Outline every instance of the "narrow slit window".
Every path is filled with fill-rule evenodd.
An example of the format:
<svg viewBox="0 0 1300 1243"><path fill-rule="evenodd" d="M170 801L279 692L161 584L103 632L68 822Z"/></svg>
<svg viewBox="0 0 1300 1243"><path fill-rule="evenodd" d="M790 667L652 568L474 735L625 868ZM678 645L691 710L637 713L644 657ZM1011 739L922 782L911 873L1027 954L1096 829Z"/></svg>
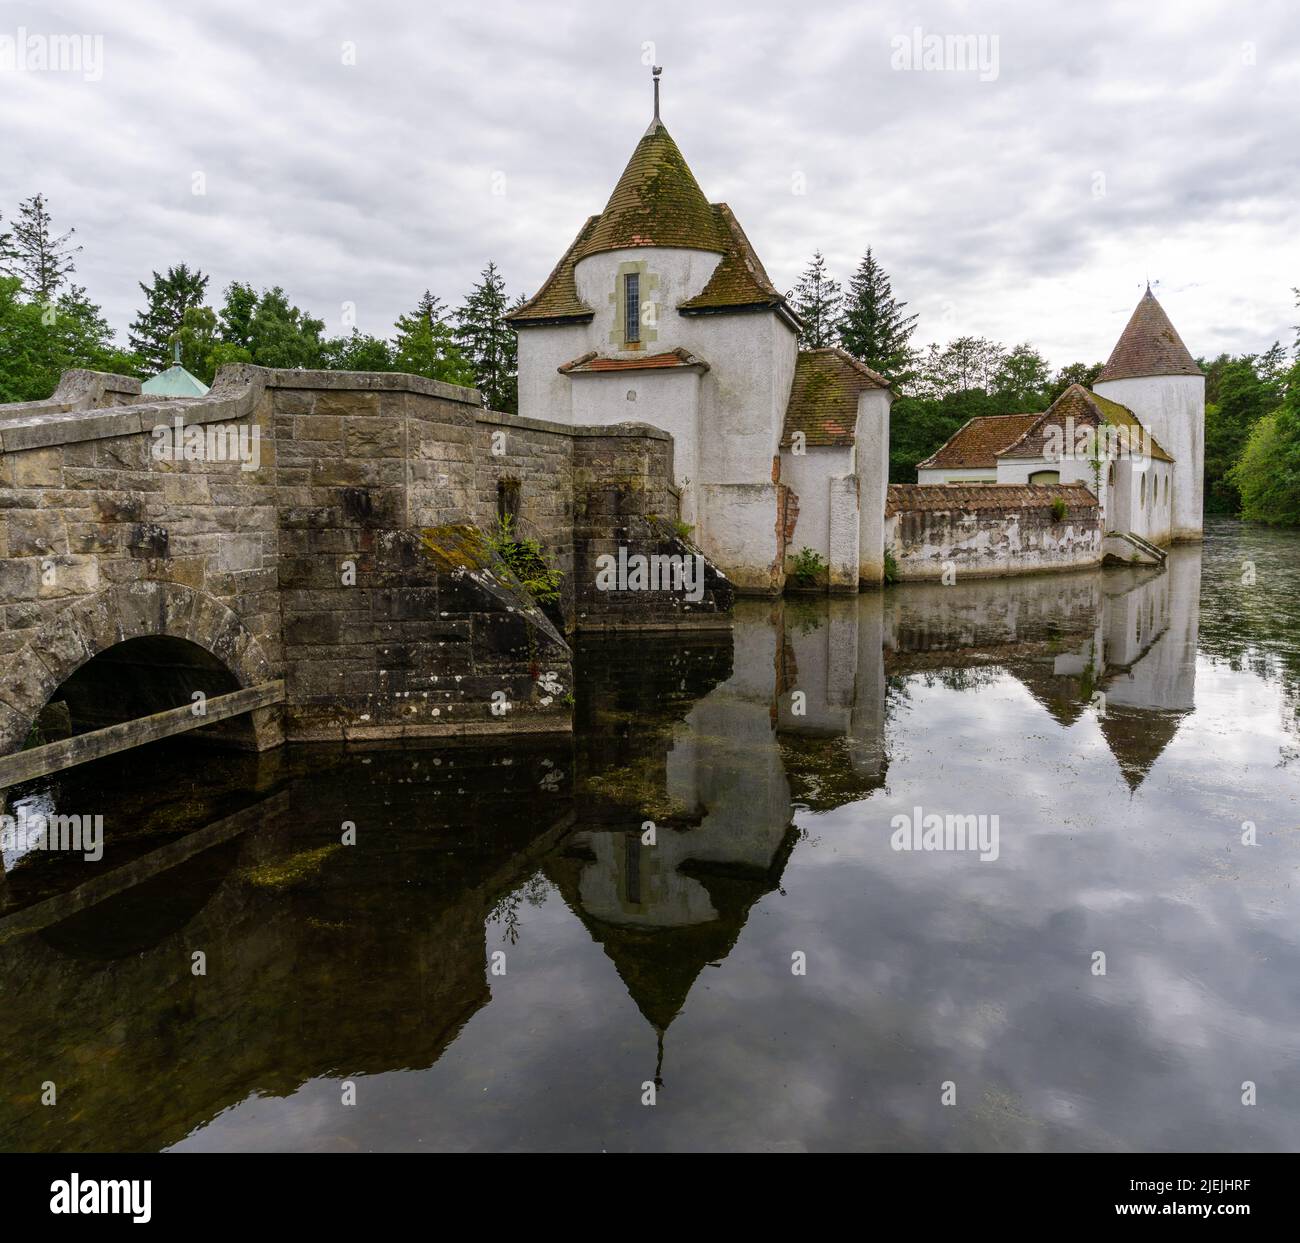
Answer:
<svg viewBox="0 0 1300 1243"><path fill-rule="evenodd" d="M624 301L625 311L625 342L639 342L639 313L640 309L639 288L639 273L630 273L625 275Z"/></svg>

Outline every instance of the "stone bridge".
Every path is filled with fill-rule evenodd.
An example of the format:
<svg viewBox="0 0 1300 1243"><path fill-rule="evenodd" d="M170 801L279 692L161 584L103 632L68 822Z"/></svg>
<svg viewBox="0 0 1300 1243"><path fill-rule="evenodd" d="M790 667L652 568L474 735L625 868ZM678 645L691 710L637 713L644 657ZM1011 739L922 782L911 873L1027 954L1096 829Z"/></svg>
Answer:
<svg viewBox="0 0 1300 1243"><path fill-rule="evenodd" d="M630 593L596 590L596 559L605 553L695 554L677 533L671 437L645 425L579 428L487 411L475 391L406 375L223 368L207 397L149 400L130 377L68 371L50 400L0 408L0 787L187 728L259 750L289 739L358 739L570 728L572 668L566 629L728 625L731 586L707 564L703 599L670 589ZM555 602L540 606L487 538L503 516L562 573Z"/></svg>

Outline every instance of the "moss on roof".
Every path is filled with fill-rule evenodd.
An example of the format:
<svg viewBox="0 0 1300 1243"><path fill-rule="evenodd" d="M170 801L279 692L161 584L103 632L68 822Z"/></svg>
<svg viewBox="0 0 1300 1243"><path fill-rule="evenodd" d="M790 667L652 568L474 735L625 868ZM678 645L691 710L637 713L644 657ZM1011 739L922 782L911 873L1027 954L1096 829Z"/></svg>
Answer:
<svg viewBox="0 0 1300 1243"><path fill-rule="evenodd" d="M723 256L703 290L679 305L678 310L687 315L785 306L785 299L773 285L743 230L726 204L709 204L674 141L661 122L655 122L638 143L602 214L590 218L536 295L507 316L517 327L591 318L595 312L578 297L574 272L581 259L606 251L652 247L699 249Z"/></svg>
<svg viewBox="0 0 1300 1243"><path fill-rule="evenodd" d="M572 243L534 297L507 314L506 318L523 327L530 322L541 322L584 319L589 320L595 315L593 309L582 302L577 292L574 270L584 244L589 239L599 220L600 216L590 216Z"/></svg>
<svg viewBox="0 0 1300 1243"><path fill-rule="evenodd" d="M855 438L859 395L866 389L889 388L884 378L839 347L799 352L787 407L781 443L782 447L789 447L795 431L803 431L808 446L852 445Z"/></svg>
<svg viewBox="0 0 1300 1243"><path fill-rule="evenodd" d="M661 122L655 121L640 140L595 227L581 249L581 257L612 250L649 246L724 251L715 214L675 142Z"/></svg>
<svg viewBox="0 0 1300 1243"><path fill-rule="evenodd" d="M975 416L960 428L931 456L917 464L917 469L991 469L995 467L997 454L1017 442L1041 417L1041 412L985 416Z"/></svg>
<svg viewBox="0 0 1300 1243"><path fill-rule="evenodd" d="M1054 427L1065 430L1067 419L1072 419L1075 427L1091 425L1097 427L1104 423L1127 432L1141 444L1148 444L1152 458L1169 462L1174 460L1128 407L1092 392L1077 383L1069 386L1021 437L997 455L1001 458L1038 458L1043 456L1048 429Z"/></svg>
<svg viewBox="0 0 1300 1243"><path fill-rule="evenodd" d="M723 258L700 293L678 305L678 310L686 314L744 307L776 307L784 304L784 298L773 285L743 230L726 204L714 204L711 209L715 216L717 233L725 247Z"/></svg>

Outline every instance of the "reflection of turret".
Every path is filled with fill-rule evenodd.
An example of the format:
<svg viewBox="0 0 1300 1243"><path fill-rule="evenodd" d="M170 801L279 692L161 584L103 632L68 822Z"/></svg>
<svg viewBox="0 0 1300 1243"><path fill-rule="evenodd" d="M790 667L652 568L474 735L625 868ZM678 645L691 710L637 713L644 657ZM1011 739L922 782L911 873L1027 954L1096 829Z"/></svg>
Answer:
<svg viewBox="0 0 1300 1243"><path fill-rule="evenodd" d="M998 669L1012 674L1061 725L1071 725L1096 701L1101 731L1131 789L1140 784L1194 705L1200 586L1200 550L1175 547L1163 570L1138 569L1095 571L1045 579L986 580L947 587L914 585L886 597L886 665L890 672L908 674L931 670L947 680L971 671Z"/></svg>
<svg viewBox="0 0 1300 1243"><path fill-rule="evenodd" d="M716 639L692 652L675 636L631 653L625 645L584 643L579 649L580 666L593 675L579 704L579 830L544 870L610 960L634 1002L655 1032L661 1061L663 1037L703 969L724 959L738 939L753 904L776 887L797 835L790 822L790 794L774 732L772 680L777 658L770 606L740 604L733 664L721 665ZM646 821L654 821L653 845L642 840Z"/></svg>
<svg viewBox="0 0 1300 1243"><path fill-rule="evenodd" d="M1200 551L1177 547L1171 551L1165 573L1147 578L1123 593L1108 593L1106 600L1105 642L1105 672L1100 684L1107 700L1101 730L1130 788L1136 790L1172 740L1183 720L1194 709L1195 667L1199 625Z"/></svg>

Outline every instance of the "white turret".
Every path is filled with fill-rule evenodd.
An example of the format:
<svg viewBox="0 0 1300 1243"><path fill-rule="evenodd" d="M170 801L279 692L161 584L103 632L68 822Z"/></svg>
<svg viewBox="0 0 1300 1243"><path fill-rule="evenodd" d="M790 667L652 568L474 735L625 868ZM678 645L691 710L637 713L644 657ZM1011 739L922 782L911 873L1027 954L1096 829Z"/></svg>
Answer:
<svg viewBox="0 0 1300 1243"><path fill-rule="evenodd" d="M1092 391L1130 408L1174 459L1172 540L1201 540L1203 531L1204 405L1205 377L1148 285Z"/></svg>

